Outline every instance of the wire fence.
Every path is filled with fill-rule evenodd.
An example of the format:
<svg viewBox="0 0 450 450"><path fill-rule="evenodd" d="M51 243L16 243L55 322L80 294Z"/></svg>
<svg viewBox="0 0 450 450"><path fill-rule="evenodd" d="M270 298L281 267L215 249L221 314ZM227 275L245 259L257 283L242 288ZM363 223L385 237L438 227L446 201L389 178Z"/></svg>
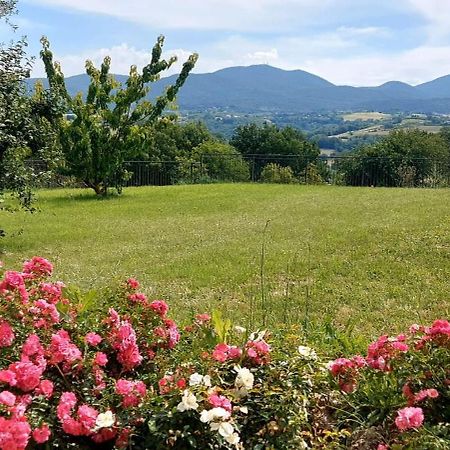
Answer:
<svg viewBox="0 0 450 450"><path fill-rule="evenodd" d="M221 182L251 182L325 184L355 186L392 187L450 187L450 160L442 160L427 158L406 158L343 156L322 156L315 158L293 155L237 155L210 154L202 156L199 160L181 159L177 161L126 161L123 168L130 175L124 186L160 186L187 183L191 184ZM67 186L82 187L83 183L73 178L59 174L58 170L49 172L47 164L43 161L27 161L35 176L35 186L51 188Z"/></svg>

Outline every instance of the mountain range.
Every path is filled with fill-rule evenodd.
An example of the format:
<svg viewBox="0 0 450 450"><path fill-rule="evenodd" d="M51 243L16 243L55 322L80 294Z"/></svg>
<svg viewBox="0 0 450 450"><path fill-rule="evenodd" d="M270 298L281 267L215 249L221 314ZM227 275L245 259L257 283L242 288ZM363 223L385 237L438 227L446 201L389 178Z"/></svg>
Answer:
<svg viewBox="0 0 450 450"><path fill-rule="evenodd" d="M416 86L397 81L391 81L376 87L364 87L338 86L320 77L301 70L287 71L267 65L253 65L255 66L225 68L212 73L198 74L191 74L179 93L177 102L181 111L200 111L213 108L249 113L272 112L299 113L314 113L338 111L376 111L390 113L397 112L434 113L445 114L450 113L450 75L445 76ZM89 77L84 74L65 78L69 93L87 92ZM174 83L176 75L161 79L153 84L149 97L153 98L162 93L166 86ZM124 83L128 76L116 75L117 80ZM31 87L37 79L31 79L28 81Z"/></svg>

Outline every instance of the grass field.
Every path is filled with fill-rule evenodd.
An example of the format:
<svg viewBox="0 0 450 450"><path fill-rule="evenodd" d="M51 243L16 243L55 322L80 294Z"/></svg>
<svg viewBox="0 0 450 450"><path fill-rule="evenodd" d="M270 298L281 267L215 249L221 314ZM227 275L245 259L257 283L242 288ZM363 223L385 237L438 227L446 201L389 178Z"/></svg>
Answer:
<svg viewBox="0 0 450 450"><path fill-rule="evenodd" d="M90 192L79 190L38 191L38 213L2 214L2 225L10 234L0 242L4 250L0 257L8 267L19 268L21 261L34 255L45 256L55 263L58 278L86 289L104 287L111 281L135 275L153 297L168 299L179 318L193 312L220 308L237 323L245 325L251 311L264 309L271 324L300 322L304 320L325 321L332 318L338 326L353 323L357 331L368 337L383 331L391 332L418 321L425 322L448 315L450 294L450 190L385 189L287 185L230 184L137 188L127 188L122 196L97 201ZM261 289L261 254L263 232L268 220L265 242L264 285Z"/></svg>

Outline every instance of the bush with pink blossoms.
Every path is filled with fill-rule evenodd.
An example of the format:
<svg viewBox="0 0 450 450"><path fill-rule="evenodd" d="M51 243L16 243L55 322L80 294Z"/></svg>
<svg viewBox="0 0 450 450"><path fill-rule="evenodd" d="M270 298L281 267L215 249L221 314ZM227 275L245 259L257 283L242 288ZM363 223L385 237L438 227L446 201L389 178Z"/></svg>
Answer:
<svg viewBox="0 0 450 450"><path fill-rule="evenodd" d="M135 279L130 279L118 288L84 295L74 289L66 289L62 283L50 281L53 266L45 259L36 257L25 263L21 272L5 271L0 286L0 450L33 448L40 445L52 448L114 448L195 448L236 449L274 446L307 445L299 430L308 428L309 411L313 411L313 379L318 372L315 361L303 361L299 355L286 361L273 359L269 333L261 332L251 335L220 332L208 314L199 314L181 331L169 315L169 307L163 300L149 300Z"/></svg>
<svg viewBox="0 0 450 450"><path fill-rule="evenodd" d="M22 271L3 271L0 283L0 450L41 448L120 449L222 449L377 448L381 449L438 448L449 439L450 395L450 324L444 320L435 321L430 327L415 325L406 333L393 338L383 336L370 345L366 354L339 358L327 363L296 334L272 334L266 330L250 333L242 327L234 327L218 313L195 315L189 324L179 328L171 318L168 305L164 301L149 299L133 277L118 287L84 294L59 282L51 282L52 264L44 259L36 257L25 263Z"/></svg>
<svg viewBox="0 0 450 450"><path fill-rule="evenodd" d="M342 358L332 361L328 365L331 376L340 390L342 396L337 416L351 429L354 436L362 437L375 434L382 444L394 449L407 448L446 448L450 440L450 323L446 320L436 320L430 327L414 325L405 333L394 337L382 336L370 345L365 356L355 356L351 358ZM359 429L355 430L354 422L360 422Z"/></svg>

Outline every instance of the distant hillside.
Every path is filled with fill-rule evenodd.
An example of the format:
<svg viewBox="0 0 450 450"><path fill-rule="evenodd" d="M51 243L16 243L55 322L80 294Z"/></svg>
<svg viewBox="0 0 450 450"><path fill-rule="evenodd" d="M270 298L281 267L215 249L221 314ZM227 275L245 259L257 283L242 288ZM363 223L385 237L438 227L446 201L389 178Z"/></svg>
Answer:
<svg viewBox="0 0 450 450"><path fill-rule="evenodd" d="M206 74L191 74L179 95L178 102L181 110L190 110L199 111L211 108L227 109L249 113L270 111L295 112L299 113L341 111L361 111L374 110L388 113L397 112L450 113L450 75L414 87L405 83L394 81L386 83L378 87L363 87L337 86L320 77L301 70L287 71L266 65L257 65L246 67L232 67ZM69 93L86 92L89 80L86 74L66 78ZM154 84L150 97L153 98L162 92L166 86L174 82L176 75L162 79ZM118 75L117 79L122 82L126 81L126 76ZM30 85L34 84L36 79L30 79Z"/></svg>

